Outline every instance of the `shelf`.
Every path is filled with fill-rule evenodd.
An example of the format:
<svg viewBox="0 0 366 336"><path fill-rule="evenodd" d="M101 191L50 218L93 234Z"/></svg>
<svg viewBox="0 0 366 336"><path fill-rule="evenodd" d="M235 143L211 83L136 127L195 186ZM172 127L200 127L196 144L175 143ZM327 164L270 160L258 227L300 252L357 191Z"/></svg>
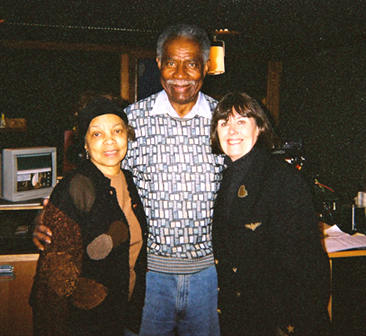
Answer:
<svg viewBox="0 0 366 336"><path fill-rule="evenodd" d="M0 199L0 211L7 210L35 210L42 209L43 207L42 202L43 204L43 199L38 199L19 202L13 202L2 199Z"/></svg>
<svg viewBox="0 0 366 336"><path fill-rule="evenodd" d="M27 127L27 123L26 119L22 118L5 118L6 127L0 127L0 132L25 132Z"/></svg>

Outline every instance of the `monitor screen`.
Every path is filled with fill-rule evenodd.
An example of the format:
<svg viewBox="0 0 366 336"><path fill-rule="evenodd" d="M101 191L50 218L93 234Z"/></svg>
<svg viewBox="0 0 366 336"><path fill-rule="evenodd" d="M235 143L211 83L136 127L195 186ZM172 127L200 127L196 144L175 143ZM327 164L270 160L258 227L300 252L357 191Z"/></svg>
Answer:
<svg viewBox="0 0 366 336"><path fill-rule="evenodd" d="M16 155L17 167L17 191L31 190L34 189L50 187L52 186L52 157L51 153L38 154L20 155Z"/></svg>

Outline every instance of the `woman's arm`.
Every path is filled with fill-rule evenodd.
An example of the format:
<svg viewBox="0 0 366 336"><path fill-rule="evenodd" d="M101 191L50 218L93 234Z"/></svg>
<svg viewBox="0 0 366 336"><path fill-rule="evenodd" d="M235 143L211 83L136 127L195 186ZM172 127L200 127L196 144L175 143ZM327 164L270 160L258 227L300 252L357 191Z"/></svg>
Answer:
<svg viewBox="0 0 366 336"><path fill-rule="evenodd" d="M330 285L330 276L329 261L325 252L322 248L316 214L312 202L310 191L307 184L300 174L289 174L284 178L278 192L278 203L272 208L273 220L276 229L275 240L277 270L279 299L281 303L281 321L284 326L293 325L299 333L303 332L307 335L327 335L327 329L330 325L327 305L329 301Z"/></svg>
<svg viewBox="0 0 366 336"><path fill-rule="evenodd" d="M43 217L44 223L52 229L53 233L53 240L52 244L46 246L40 258L38 272L42 283L46 283L59 297L70 297L71 302L80 308L86 309L90 309L98 305L103 301L107 294L107 289L102 285L91 279L80 277L82 261L85 255L80 226L72 219L52 204L50 202L45 208Z"/></svg>

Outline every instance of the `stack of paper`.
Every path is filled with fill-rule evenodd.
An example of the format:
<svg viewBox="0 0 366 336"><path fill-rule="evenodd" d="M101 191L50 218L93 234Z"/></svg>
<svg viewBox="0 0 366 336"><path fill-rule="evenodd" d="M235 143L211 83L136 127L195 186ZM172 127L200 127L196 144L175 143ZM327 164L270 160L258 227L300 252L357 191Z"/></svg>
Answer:
<svg viewBox="0 0 366 336"><path fill-rule="evenodd" d="M358 234L351 235L341 231L337 225L334 225L324 231L325 236L324 239L325 246L328 253L346 250L353 249L362 248L366 248L366 236L362 234Z"/></svg>

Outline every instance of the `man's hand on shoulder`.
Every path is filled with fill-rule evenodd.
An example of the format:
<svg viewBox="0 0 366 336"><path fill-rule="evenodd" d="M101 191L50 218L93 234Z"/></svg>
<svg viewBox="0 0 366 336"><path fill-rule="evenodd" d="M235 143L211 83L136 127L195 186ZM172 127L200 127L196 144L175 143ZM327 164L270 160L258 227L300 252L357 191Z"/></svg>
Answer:
<svg viewBox="0 0 366 336"><path fill-rule="evenodd" d="M50 244L51 242L52 233L50 229L47 226L43 225L44 210L42 210L35 220L35 226L33 234L33 242L38 249L43 251L46 244ZM43 200L43 206L46 206L48 203L48 199Z"/></svg>

